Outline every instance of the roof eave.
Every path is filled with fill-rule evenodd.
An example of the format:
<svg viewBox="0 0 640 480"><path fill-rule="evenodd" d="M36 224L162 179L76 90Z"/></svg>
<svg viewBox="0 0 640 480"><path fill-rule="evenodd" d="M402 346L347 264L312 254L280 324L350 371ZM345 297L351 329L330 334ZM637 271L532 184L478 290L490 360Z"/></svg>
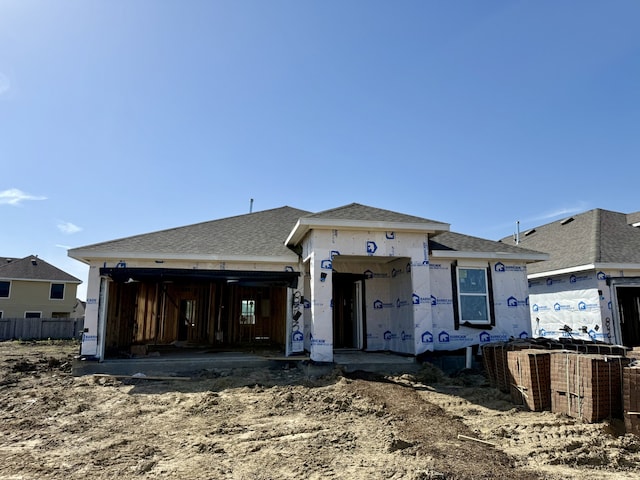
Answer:
<svg viewBox="0 0 640 480"><path fill-rule="evenodd" d="M103 251L82 252L80 249L73 252L69 251L68 255L72 258L83 261L89 265L91 261L114 260L120 261L125 260L151 260L159 262L170 261L193 261L226 262L251 263L286 263L297 262L298 258L293 252L289 255L268 256L258 255L229 255L207 254L175 254L153 253L125 252L120 252L116 253Z"/></svg>
<svg viewBox="0 0 640 480"><path fill-rule="evenodd" d="M517 261L524 261L529 263L548 260L550 255L541 253L525 253L503 252L482 252L468 251L446 250L434 250L430 253L432 258L472 259L483 259Z"/></svg>
<svg viewBox="0 0 640 480"><path fill-rule="evenodd" d="M588 264L541 272L537 273L529 274L528 278L532 279L541 278L585 271L594 270L640 270L640 264L636 263L594 263L592 264Z"/></svg>
<svg viewBox="0 0 640 480"><path fill-rule="evenodd" d="M77 279L40 279L28 278L6 277L0 277L0 280L7 281L16 281L35 282L58 283L66 283L81 284L83 280Z"/></svg>

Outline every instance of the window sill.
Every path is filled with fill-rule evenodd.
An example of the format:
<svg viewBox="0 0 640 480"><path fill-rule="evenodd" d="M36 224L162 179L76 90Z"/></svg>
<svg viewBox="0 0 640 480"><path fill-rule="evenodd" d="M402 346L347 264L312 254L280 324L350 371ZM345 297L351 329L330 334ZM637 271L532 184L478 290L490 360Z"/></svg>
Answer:
<svg viewBox="0 0 640 480"><path fill-rule="evenodd" d="M489 330L493 328L493 325L490 323L472 323L467 321L460 323L461 328L463 326L465 327L478 329L482 329L484 330L489 329Z"/></svg>

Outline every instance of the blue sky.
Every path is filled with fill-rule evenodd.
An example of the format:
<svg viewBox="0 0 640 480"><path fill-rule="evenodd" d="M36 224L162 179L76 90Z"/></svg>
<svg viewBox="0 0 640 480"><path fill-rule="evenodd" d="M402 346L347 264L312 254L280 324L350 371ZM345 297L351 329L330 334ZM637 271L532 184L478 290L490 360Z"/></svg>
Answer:
<svg viewBox="0 0 640 480"><path fill-rule="evenodd" d="M0 256L20 257L35 254L84 281L78 295L84 299L88 268L67 256L67 249L142 233L247 213L252 199L254 212L286 205L316 212L355 202L450 223L453 231L495 240L512 234L519 219L522 230L595 207L625 212L640 211L637 192L640 145L640 2L633 0L593 1L388 1L364 0L342 1L88 0L84 1L0 0L0 247Z"/></svg>

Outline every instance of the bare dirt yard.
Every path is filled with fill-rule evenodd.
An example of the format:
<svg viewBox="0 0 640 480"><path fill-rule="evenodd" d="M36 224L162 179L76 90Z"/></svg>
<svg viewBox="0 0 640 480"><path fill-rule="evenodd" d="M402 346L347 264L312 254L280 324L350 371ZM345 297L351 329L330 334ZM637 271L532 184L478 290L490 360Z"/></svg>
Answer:
<svg viewBox="0 0 640 480"><path fill-rule="evenodd" d="M624 434L620 421L589 424L549 412L531 413L513 405L508 396L488 386L482 374L448 377L429 365L414 375L386 376L360 372L347 375L337 370L316 379L300 368L284 368L201 373L189 379L159 380L71 375L71 362L79 347L73 342L0 342L0 479L101 479L130 478L207 479L565 479L640 479L640 438Z"/></svg>

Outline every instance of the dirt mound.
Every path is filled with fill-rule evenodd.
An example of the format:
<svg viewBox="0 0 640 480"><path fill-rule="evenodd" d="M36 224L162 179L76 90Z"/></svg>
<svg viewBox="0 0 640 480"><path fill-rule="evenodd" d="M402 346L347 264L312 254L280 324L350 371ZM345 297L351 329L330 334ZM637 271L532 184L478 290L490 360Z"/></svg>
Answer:
<svg viewBox="0 0 640 480"><path fill-rule="evenodd" d="M519 410L504 394L488 386L481 372L464 371L449 377L428 364L415 374L390 376L361 371L345 373L337 369L320 378L309 378L302 369L293 368L202 372L189 381L89 376L72 378L68 364L78 344L0 342L0 446L1 478L106 478L277 479L508 479L639 479L640 444L635 436L623 435L615 422L590 425L548 412L536 413Z"/></svg>

